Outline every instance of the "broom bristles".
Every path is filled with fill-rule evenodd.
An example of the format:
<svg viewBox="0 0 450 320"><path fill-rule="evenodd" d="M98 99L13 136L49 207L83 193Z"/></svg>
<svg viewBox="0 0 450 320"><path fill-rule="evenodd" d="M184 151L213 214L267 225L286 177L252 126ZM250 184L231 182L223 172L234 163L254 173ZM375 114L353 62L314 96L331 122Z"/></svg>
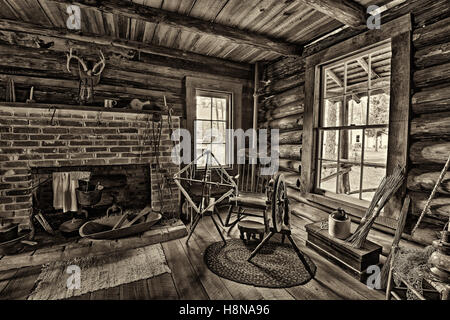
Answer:
<svg viewBox="0 0 450 320"><path fill-rule="evenodd" d="M384 178L376 192L369 207L354 234L349 237L346 241L351 243L352 246L356 248L361 248L364 244L372 226L382 210L393 194L395 194L402 184L404 177L404 168L397 166L392 175Z"/></svg>

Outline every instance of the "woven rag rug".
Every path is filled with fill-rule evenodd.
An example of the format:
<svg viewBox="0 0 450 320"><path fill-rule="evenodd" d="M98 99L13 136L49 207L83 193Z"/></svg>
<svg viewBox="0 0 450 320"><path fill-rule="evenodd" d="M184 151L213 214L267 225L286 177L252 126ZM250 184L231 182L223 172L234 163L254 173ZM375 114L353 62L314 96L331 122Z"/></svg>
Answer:
<svg viewBox="0 0 450 320"><path fill-rule="evenodd" d="M36 282L35 288L28 298L30 300L59 300L81 295L103 289L111 288L124 284L154 277L164 273L171 273L166 260L161 244L157 244L149 246L120 252L111 253L107 255L77 258L67 261L60 261L52 262L43 266L40 274ZM74 277L78 266L80 273L80 288L73 288L77 283ZM72 288L68 289L68 282Z"/></svg>
<svg viewBox="0 0 450 320"><path fill-rule="evenodd" d="M272 242L266 243L255 257L249 263L247 260L252 252L256 247L256 243L246 245L239 239L228 240L226 245L221 242L217 242L209 246L205 251L204 258L206 264L210 270L219 276L233 281L258 287L279 288L286 288L304 284L311 280L312 276L308 272L291 245ZM316 272L316 266L307 255L303 254L313 274Z"/></svg>

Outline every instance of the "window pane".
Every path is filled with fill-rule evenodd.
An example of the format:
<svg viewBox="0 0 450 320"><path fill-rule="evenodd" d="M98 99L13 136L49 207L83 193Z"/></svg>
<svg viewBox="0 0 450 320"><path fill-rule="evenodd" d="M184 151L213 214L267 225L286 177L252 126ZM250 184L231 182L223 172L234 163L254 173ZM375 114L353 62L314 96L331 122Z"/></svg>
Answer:
<svg viewBox="0 0 450 320"><path fill-rule="evenodd" d="M346 194L352 197L370 200L373 195L372 189L377 187L385 173L387 154L390 94L391 62L391 46L383 44L362 56L358 55L324 66L322 73L321 111L318 132L318 176L321 177L317 187L335 193ZM373 128L369 126L386 126L386 128ZM366 129L352 129L352 125ZM372 175L377 175L376 180ZM334 130L322 130L326 128Z"/></svg>
<svg viewBox="0 0 450 320"><path fill-rule="evenodd" d="M322 120L323 118L323 127L335 127L341 125L341 120L340 122L342 106L343 105L342 98L337 98L339 99L326 99L324 102Z"/></svg>
<svg viewBox="0 0 450 320"><path fill-rule="evenodd" d="M343 96L344 92L344 64L325 70L326 85L325 88L325 98L340 96Z"/></svg>
<svg viewBox="0 0 450 320"><path fill-rule="evenodd" d="M196 147L196 153L195 157L197 158L199 156L206 150L211 150L211 144L197 144ZM201 158L197 161L197 165L201 167L206 165L206 154L205 156Z"/></svg>
<svg viewBox="0 0 450 320"><path fill-rule="evenodd" d="M337 161L338 157L337 158L338 148L338 130L325 130L327 131L322 131L322 159L331 160Z"/></svg>
<svg viewBox="0 0 450 320"><path fill-rule="evenodd" d="M391 57L392 55L390 46L382 50L372 54L371 57L371 68L372 72L371 81L371 88L389 87L390 83L391 71Z"/></svg>
<svg viewBox="0 0 450 320"><path fill-rule="evenodd" d="M225 165L227 164L226 157L226 145L224 144L213 144L212 147L212 151L214 155L217 160L221 165ZM215 161L214 164L215 166Z"/></svg>
<svg viewBox="0 0 450 320"><path fill-rule="evenodd" d="M368 56L363 56L365 57L358 58L347 63L347 88L346 93L354 93L363 91L367 91L368 87L368 71L369 67L368 62Z"/></svg>
<svg viewBox="0 0 450 320"><path fill-rule="evenodd" d="M368 101L367 94L364 95L360 94L353 94L346 97L347 109L347 121L344 125L366 125L367 109L367 103Z"/></svg>
<svg viewBox="0 0 450 320"><path fill-rule="evenodd" d="M371 91L369 111L369 125L382 124L388 124L389 122L390 95L383 90L375 90Z"/></svg>
<svg viewBox="0 0 450 320"><path fill-rule="evenodd" d="M319 185L321 189L335 193L336 191L336 182L337 162L327 161L321 161L321 165L320 178Z"/></svg>
<svg viewBox="0 0 450 320"><path fill-rule="evenodd" d="M197 120L195 122L196 143L210 143L211 141L211 132L212 134L211 127L211 121L207 121Z"/></svg>
<svg viewBox="0 0 450 320"><path fill-rule="evenodd" d="M388 128L382 129L366 129L365 137L366 136L364 155L364 164L382 165L386 166L387 160L388 132Z"/></svg>
<svg viewBox="0 0 450 320"><path fill-rule="evenodd" d="M225 143L226 141L226 123L224 122L216 121L212 121L211 126L212 124L211 137L212 137L211 141L214 143Z"/></svg>
<svg viewBox="0 0 450 320"><path fill-rule="evenodd" d="M360 183L361 169L361 165L341 163L340 166L340 172L338 184L338 193L343 194L349 195L356 198L359 198Z"/></svg>
<svg viewBox="0 0 450 320"><path fill-rule="evenodd" d="M350 162L355 163L361 163L362 145L362 141L363 137L362 135L363 131L360 129L356 130L341 130L341 137L340 158L341 162L345 162L346 163Z"/></svg>
<svg viewBox="0 0 450 320"><path fill-rule="evenodd" d="M366 200L371 201L374 195L376 190L384 177L385 177L386 173L386 168L378 168L364 165L363 184L363 188L362 199Z"/></svg>
<svg viewBox="0 0 450 320"><path fill-rule="evenodd" d="M227 118L227 99L223 98L213 98L212 101L212 119L215 120L221 120L225 121Z"/></svg>
<svg viewBox="0 0 450 320"><path fill-rule="evenodd" d="M206 119L211 119L211 98L209 97L201 96L197 96L196 99L196 119L203 119L208 120Z"/></svg>

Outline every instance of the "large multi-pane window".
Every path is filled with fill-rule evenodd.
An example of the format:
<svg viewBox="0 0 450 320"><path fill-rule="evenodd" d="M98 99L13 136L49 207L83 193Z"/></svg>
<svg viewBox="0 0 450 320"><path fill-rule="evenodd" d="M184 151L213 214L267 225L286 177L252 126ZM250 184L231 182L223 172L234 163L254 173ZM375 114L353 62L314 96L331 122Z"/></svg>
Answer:
<svg viewBox="0 0 450 320"><path fill-rule="evenodd" d="M317 135L318 139L317 175L316 188L326 192L331 195L345 195L351 198L370 201L381 181L386 174L387 157L390 93L391 59L391 43L321 66L321 73L320 118Z"/></svg>
<svg viewBox="0 0 450 320"><path fill-rule="evenodd" d="M194 123L195 135L195 144L196 158L206 150L210 150L214 155L221 165L225 166L229 165L229 154L227 146L226 129L231 128L230 123L230 108L231 94L227 93L201 90L196 90L196 110ZM198 167L203 167L207 158L203 157L197 162Z"/></svg>

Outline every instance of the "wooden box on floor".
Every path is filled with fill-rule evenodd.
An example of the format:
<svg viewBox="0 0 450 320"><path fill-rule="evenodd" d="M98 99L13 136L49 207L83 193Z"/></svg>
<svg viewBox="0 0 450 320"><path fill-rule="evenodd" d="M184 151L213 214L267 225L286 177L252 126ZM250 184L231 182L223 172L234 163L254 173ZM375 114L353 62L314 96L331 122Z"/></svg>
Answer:
<svg viewBox="0 0 450 320"><path fill-rule="evenodd" d="M307 240L306 245L327 259L335 263L347 272L364 283L369 275L366 271L369 266L379 264L379 256L382 251L382 247L368 240L366 241L364 246L360 249L354 248L343 240L337 239L329 235L327 228L320 228L324 224L321 222L318 222L306 225L307 235Z"/></svg>

